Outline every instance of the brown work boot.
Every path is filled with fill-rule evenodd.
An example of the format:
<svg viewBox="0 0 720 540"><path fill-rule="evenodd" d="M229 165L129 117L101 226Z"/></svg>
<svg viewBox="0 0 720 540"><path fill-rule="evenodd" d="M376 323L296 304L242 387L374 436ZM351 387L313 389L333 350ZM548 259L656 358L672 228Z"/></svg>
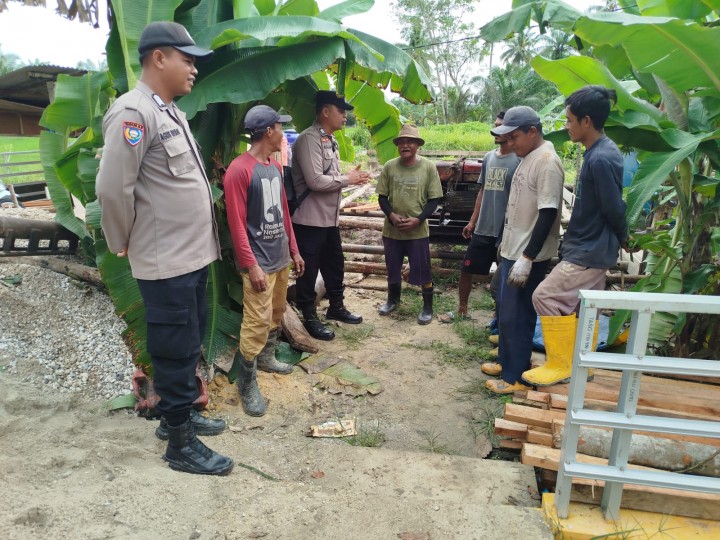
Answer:
<svg viewBox="0 0 720 540"><path fill-rule="evenodd" d="M486 374L492 376L499 376L502 372L502 367L500 363L494 362L486 362L481 365L481 371Z"/></svg>
<svg viewBox="0 0 720 540"><path fill-rule="evenodd" d="M486 388L492 392L499 395L507 395L512 394L516 391L526 390L530 390L532 388L524 385L519 381L513 384L508 383L503 380L487 380L485 383Z"/></svg>

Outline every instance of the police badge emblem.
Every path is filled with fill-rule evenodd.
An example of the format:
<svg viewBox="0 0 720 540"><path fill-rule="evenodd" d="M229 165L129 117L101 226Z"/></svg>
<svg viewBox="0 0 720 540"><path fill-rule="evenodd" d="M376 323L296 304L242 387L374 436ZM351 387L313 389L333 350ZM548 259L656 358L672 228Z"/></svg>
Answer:
<svg viewBox="0 0 720 540"><path fill-rule="evenodd" d="M144 135L144 125L134 122L124 121L122 125L123 136L128 143L132 146L136 146L142 139Z"/></svg>

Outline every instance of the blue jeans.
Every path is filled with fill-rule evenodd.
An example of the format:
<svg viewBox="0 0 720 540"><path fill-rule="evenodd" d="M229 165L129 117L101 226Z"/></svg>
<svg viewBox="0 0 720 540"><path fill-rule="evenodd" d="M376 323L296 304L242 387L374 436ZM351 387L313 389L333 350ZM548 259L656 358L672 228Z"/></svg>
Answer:
<svg viewBox="0 0 720 540"><path fill-rule="evenodd" d="M525 286L520 288L508 285L507 279L515 261L502 258L498 308L499 346L499 362L502 366L502 379L509 384L513 384L520 380L522 373L530 368L530 361L532 350L532 343L537 316L532 300L533 292L545 277L549 266L549 260L533 263L528 281Z"/></svg>

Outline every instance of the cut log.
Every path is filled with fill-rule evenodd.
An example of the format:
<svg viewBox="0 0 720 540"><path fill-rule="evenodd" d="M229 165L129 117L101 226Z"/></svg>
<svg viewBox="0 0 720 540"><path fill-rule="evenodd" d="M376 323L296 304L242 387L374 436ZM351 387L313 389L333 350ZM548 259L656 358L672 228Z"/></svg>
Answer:
<svg viewBox="0 0 720 540"><path fill-rule="evenodd" d="M89 284L99 289L106 289L99 272L98 269L64 260L52 257L35 257L6 257L0 258L0 263L4 263L27 264L42 267L71 277Z"/></svg>
<svg viewBox="0 0 720 540"><path fill-rule="evenodd" d="M720 519L720 495L697 493L682 490L658 488L626 484L624 487L621 507L642 510L647 510L659 513L679 515L707 519ZM558 470L560 451L549 447L525 443L521 455L521 463L555 471ZM604 482L590 479L572 478L571 500L582 502L593 502L598 505L601 498ZM607 460L578 454L577 461L583 463L607 464ZM630 465L631 469L653 470L646 467ZM594 498L588 498L594 488Z"/></svg>
<svg viewBox="0 0 720 540"><path fill-rule="evenodd" d="M365 274L382 275L387 275L386 265L383 263L373 263L350 261L346 261L344 267L346 272L356 272ZM432 271L441 276L453 276L458 274L459 270L433 267Z"/></svg>
<svg viewBox="0 0 720 540"><path fill-rule="evenodd" d="M281 322L283 333L292 347L298 350L315 354L319 349L312 337L308 333L294 310L290 305L286 305L286 309Z"/></svg>
<svg viewBox="0 0 720 540"><path fill-rule="evenodd" d="M382 231L383 227L383 220L375 218L353 217L342 215L339 219L339 224L340 228L363 229Z"/></svg>
<svg viewBox="0 0 720 540"><path fill-rule="evenodd" d="M363 245L343 243L342 246L343 253L357 253L379 255L384 255L384 247L381 245ZM431 248L430 251L430 257L437 259L462 261L464 258L464 253Z"/></svg>
<svg viewBox="0 0 720 540"><path fill-rule="evenodd" d="M632 437L628 459L629 463L676 472L680 472L690 468L689 473L720 478L720 447L642 434L635 432ZM612 438L612 431L604 429L586 426L580 426L577 450L580 454L608 459ZM551 444L556 448L560 448L564 431L564 426L555 427L554 433L550 436ZM531 440L528 434L528 442L537 442Z"/></svg>
<svg viewBox="0 0 720 540"><path fill-rule="evenodd" d="M346 208L347 204L354 200L363 196L369 192L372 187L372 184L366 184L359 187L352 193L342 199L340 203L340 209Z"/></svg>

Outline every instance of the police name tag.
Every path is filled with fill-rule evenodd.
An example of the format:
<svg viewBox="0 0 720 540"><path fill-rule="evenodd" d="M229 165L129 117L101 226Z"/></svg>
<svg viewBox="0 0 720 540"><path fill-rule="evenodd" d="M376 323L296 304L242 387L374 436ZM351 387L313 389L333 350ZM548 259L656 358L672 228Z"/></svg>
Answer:
<svg viewBox="0 0 720 540"><path fill-rule="evenodd" d="M123 135L128 144L132 146L136 146L143 138L145 129L144 125L135 122L123 121L122 127Z"/></svg>

